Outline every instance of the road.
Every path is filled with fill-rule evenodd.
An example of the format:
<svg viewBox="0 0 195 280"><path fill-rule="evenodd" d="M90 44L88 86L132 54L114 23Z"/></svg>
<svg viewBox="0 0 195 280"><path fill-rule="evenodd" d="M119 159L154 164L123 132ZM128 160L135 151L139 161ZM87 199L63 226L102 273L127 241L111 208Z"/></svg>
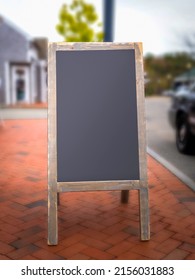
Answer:
<svg viewBox="0 0 195 280"><path fill-rule="evenodd" d="M171 101L169 97L151 97L146 99L146 118L147 136L147 140L148 152L159 161L174 173L178 177L185 183L190 187L195 190L195 156L188 156L180 154L177 150L175 144L175 132L169 124L168 122L167 111L170 105ZM7 109L3 108L5 109L0 109L0 126L1 124L1 119L24 119L22 118L31 119L33 118L38 119L43 118L47 118L47 109L12 109Z"/></svg>
<svg viewBox="0 0 195 280"><path fill-rule="evenodd" d="M181 154L177 151L175 143L175 131L170 125L168 121L168 117L167 112L170 105L171 99L168 97L150 97L146 99L146 116L147 138L148 152L163 164L190 187L195 190L195 156L189 156Z"/></svg>

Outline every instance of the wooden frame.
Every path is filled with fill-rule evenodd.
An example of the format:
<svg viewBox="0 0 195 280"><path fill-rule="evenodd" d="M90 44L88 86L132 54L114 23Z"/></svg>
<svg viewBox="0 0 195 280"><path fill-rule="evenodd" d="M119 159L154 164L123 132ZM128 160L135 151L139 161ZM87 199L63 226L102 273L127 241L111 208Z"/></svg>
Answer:
<svg viewBox="0 0 195 280"><path fill-rule="evenodd" d="M148 192L147 177L146 147L145 126L144 83L144 81L142 47L142 43L50 43L48 50L48 245L56 245L58 242L57 202L57 197L60 192L79 191L117 190L121 190L123 195L123 201L125 196L127 197L129 190L135 189L139 191L140 205L140 220L141 240L150 240L149 219ZM139 162L140 180L109 181L77 182L57 182L57 163L56 130L56 52L59 51L106 50L122 50L125 49L135 49L136 70L136 81L137 103L138 134L139 154Z"/></svg>

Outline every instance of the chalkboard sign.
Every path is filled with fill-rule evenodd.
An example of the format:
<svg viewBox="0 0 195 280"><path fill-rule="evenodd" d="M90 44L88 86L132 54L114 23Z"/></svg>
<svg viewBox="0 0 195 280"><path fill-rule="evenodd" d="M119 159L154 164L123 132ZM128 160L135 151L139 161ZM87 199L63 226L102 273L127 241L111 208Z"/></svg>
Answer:
<svg viewBox="0 0 195 280"><path fill-rule="evenodd" d="M48 200L49 211L48 238L48 244L52 245L57 244L57 194L61 192L74 191L111 190L127 190L136 189L140 190L141 230L141 240L149 240L148 196L146 158L145 131L144 100L144 86L143 69L142 48L141 43L127 43L123 44L107 43L51 43L49 46L48 65L48 181L48 189L49 193Z"/></svg>

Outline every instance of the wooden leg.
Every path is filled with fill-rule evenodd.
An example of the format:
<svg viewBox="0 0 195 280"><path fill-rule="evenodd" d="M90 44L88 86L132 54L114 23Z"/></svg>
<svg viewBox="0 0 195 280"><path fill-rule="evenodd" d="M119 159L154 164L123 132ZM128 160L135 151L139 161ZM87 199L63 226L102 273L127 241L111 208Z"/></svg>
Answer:
<svg viewBox="0 0 195 280"><path fill-rule="evenodd" d="M58 229L57 212L57 192L52 190L49 190L48 193L48 245L57 245L58 243Z"/></svg>
<svg viewBox="0 0 195 280"><path fill-rule="evenodd" d="M128 203L129 199L129 190L122 190L121 193L121 203Z"/></svg>
<svg viewBox="0 0 195 280"><path fill-rule="evenodd" d="M148 192L148 188L142 188L139 190L139 194L140 212L140 222L141 236L141 240L144 241L149 240L150 238L150 230L149 213L149 209Z"/></svg>
<svg viewBox="0 0 195 280"><path fill-rule="evenodd" d="M60 193L57 193L57 204L59 207L60 203Z"/></svg>

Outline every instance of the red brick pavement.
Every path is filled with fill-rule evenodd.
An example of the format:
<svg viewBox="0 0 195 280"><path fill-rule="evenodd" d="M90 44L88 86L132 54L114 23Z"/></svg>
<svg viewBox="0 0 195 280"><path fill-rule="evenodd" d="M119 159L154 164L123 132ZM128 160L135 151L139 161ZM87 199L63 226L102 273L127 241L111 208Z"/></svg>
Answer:
<svg viewBox="0 0 195 280"><path fill-rule="evenodd" d="M129 204L120 204L120 191L76 193L61 193L61 204L59 208L59 246L47 246L47 232L47 120L14 120L5 122L4 127L0 127L0 223L0 259L85 259L158 259L195 259L195 193L191 190L160 164L148 155L148 170L150 194L151 234L151 240L147 242L140 242L139 237L139 212L137 191L131 191Z"/></svg>
<svg viewBox="0 0 195 280"><path fill-rule="evenodd" d="M23 103L10 105L6 105L0 104L0 107L3 108L48 108L48 104L45 102L46 103L40 102L36 103L30 104Z"/></svg>

